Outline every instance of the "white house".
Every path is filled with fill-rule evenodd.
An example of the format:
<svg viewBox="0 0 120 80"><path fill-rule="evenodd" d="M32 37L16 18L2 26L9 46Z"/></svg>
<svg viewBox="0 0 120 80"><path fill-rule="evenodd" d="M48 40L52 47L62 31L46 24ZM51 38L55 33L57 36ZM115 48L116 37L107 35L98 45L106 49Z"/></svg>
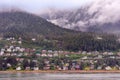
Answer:
<svg viewBox="0 0 120 80"><path fill-rule="evenodd" d="M22 69L20 66L15 69L18 71L22 70Z"/></svg>

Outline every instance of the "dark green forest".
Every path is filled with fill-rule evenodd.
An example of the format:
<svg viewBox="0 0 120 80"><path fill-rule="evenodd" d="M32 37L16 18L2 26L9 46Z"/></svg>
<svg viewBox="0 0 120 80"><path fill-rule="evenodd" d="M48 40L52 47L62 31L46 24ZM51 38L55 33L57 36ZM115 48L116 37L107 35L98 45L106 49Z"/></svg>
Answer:
<svg viewBox="0 0 120 80"><path fill-rule="evenodd" d="M97 33L81 32L65 29L53 24L38 16L26 12L22 12L16 11L14 12L1 12L0 15L0 36L5 38L14 37L17 39L20 37L21 37L23 42L23 46L30 47L39 47L42 49L62 50L75 51L80 51L78 50L85 51L118 51L120 48L120 44L117 37L116 36L111 34ZM34 38L37 40L35 41L31 41L32 38ZM3 43L1 43L1 45L6 45Z"/></svg>

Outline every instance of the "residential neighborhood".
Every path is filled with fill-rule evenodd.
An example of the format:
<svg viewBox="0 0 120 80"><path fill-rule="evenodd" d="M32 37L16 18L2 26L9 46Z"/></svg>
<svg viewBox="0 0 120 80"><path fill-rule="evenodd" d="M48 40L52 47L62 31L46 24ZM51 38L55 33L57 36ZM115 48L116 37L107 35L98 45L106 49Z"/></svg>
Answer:
<svg viewBox="0 0 120 80"><path fill-rule="evenodd" d="M31 48L21 47L22 43L22 39L20 37L19 40L17 40L14 38L7 38L6 41L10 42L10 44L3 47L1 47L0 52L0 70L61 70L59 71L64 70L120 70L120 52L107 52L91 51L92 52L85 51L81 51L75 52L59 50L60 51L54 50L42 50L34 48ZM35 41L35 39L30 39L33 40ZM15 44L16 42L17 44L17 45Z"/></svg>

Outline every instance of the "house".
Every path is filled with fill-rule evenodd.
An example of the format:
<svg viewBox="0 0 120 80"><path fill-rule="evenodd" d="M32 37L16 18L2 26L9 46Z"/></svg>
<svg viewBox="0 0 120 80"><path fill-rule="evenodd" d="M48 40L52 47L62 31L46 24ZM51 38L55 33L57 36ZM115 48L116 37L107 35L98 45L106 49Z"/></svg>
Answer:
<svg viewBox="0 0 120 80"><path fill-rule="evenodd" d="M46 51L49 53L53 53L53 51L51 50Z"/></svg>
<svg viewBox="0 0 120 80"><path fill-rule="evenodd" d="M90 55L93 53L89 52L86 54Z"/></svg>
<svg viewBox="0 0 120 80"><path fill-rule="evenodd" d="M85 56L81 59L89 59L87 58L89 57Z"/></svg>
<svg viewBox="0 0 120 80"><path fill-rule="evenodd" d="M69 63L65 63L63 66L63 70L68 70Z"/></svg>
<svg viewBox="0 0 120 80"><path fill-rule="evenodd" d="M46 54L48 52L46 50L42 50L42 54Z"/></svg>
<svg viewBox="0 0 120 80"><path fill-rule="evenodd" d="M9 48L8 47L7 52L11 52L13 51Z"/></svg>
<svg viewBox="0 0 120 80"><path fill-rule="evenodd" d="M96 39L100 40L104 39L102 37L98 36L97 35Z"/></svg>
<svg viewBox="0 0 120 80"><path fill-rule="evenodd" d="M19 47L15 47L16 51L20 51L21 48Z"/></svg>
<svg viewBox="0 0 120 80"><path fill-rule="evenodd" d="M110 56L110 58L115 59L117 57L113 56Z"/></svg>
<svg viewBox="0 0 120 80"><path fill-rule="evenodd" d="M60 72L62 69L62 68L58 66L57 67L57 68Z"/></svg>
<svg viewBox="0 0 120 80"><path fill-rule="evenodd" d="M1 50L0 55L3 55L4 53L4 51L2 51Z"/></svg>
<svg viewBox="0 0 120 80"><path fill-rule="evenodd" d="M58 51L58 53L62 53L64 51Z"/></svg>
<svg viewBox="0 0 120 80"><path fill-rule="evenodd" d="M78 64L76 64L75 67L76 70L80 70L80 65Z"/></svg>
<svg viewBox="0 0 120 80"><path fill-rule="evenodd" d="M12 53L11 56L16 56L17 54L16 53Z"/></svg>
<svg viewBox="0 0 120 80"><path fill-rule="evenodd" d="M104 52L103 55L108 55L108 52Z"/></svg>
<svg viewBox="0 0 120 80"><path fill-rule="evenodd" d="M111 70L113 69L109 66L105 67L105 70Z"/></svg>
<svg viewBox="0 0 120 80"><path fill-rule="evenodd" d="M0 40L3 40L3 37L0 37Z"/></svg>
<svg viewBox="0 0 120 80"><path fill-rule="evenodd" d="M79 51L78 54L81 54L82 52L83 51Z"/></svg>
<svg viewBox="0 0 120 80"><path fill-rule="evenodd" d="M1 51L5 51L4 47L3 49L2 47Z"/></svg>
<svg viewBox="0 0 120 80"><path fill-rule="evenodd" d="M102 59L104 57L102 55L98 55L97 59Z"/></svg>
<svg viewBox="0 0 120 80"><path fill-rule="evenodd" d="M12 54L8 53L5 53L5 56L10 56Z"/></svg>
<svg viewBox="0 0 120 80"><path fill-rule="evenodd" d="M20 57L24 54L22 53L16 54L18 57Z"/></svg>
<svg viewBox="0 0 120 80"><path fill-rule="evenodd" d="M47 57L47 54L45 53L40 55L43 57Z"/></svg>
<svg viewBox="0 0 120 80"><path fill-rule="evenodd" d="M86 54L88 52L84 51L80 54Z"/></svg>
<svg viewBox="0 0 120 80"><path fill-rule="evenodd" d="M34 67L33 70L39 70L39 67Z"/></svg>
<svg viewBox="0 0 120 80"><path fill-rule="evenodd" d="M22 44L22 41L18 41L19 44Z"/></svg>
<svg viewBox="0 0 120 80"><path fill-rule="evenodd" d="M95 51L94 50L94 54L99 55L100 53L101 52Z"/></svg>
<svg viewBox="0 0 120 80"><path fill-rule="evenodd" d="M60 55L58 53L54 53L53 55L54 57L58 57Z"/></svg>
<svg viewBox="0 0 120 80"><path fill-rule="evenodd" d="M23 69L19 66L15 69L18 71L22 70Z"/></svg>
<svg viewBox="0 0 120 80"><path fill-rule="evenodd" d="M47 56L49 57L53 57L53 54L48 54Z"/></svg>
<svg viewBox="0 0 120 80"><path fill-rule="evenodd" d="M9 63L7 63L7 67L11 67L12 65Z"/></svg>
<svg viewBox="0 0 120 80"><path fill-rule="evenodd" d="M41 54L40 53L36 53L36 56L41 56Z"/></svg>
<svg viewBox="0 0 120 80"><path fill-rule="evenodd" d="M12 41L10 42L12 43L16 43L18 41L14 40Z"/></svg>
<svg viewBox="0 0 120 80"><path fill-rule="evenodd" d="M49 64L51 62L49 60L45 60L44 62L45 64Z"/></svg>
<svg viewBox="0 0 120 80"><path fill-rule="evenodd" d="M90 67L91 70L94 70L95 69L95 65L93 63Z"/></svg>
<svg viewBox="0 0 120 80"><path fill-rule="evenodd" d="M44 70L50 70L50 65L48 63L45 67L44 65Z"/></svg>
<svg viewBox="0 0 120 80"><path fill-rule="evenodd" d="M97 69L98 70L102 70L102 66L98 66Z"/></svg>
<svg viewBox="0 0 120 80"><path fill-rule="evenodd" d="M28 66L24 69L26 70L30 70L30 67Z"/></svg>
<svg viewBox="0 0 120 80"><path fill-rule="evenodd" d="M23 52L25 51L25 48L19 48L21 49L18 51Z"/></svg>
<svg viewBox="0 0 120 80"><path fill-rule="evenodd" d="M15 47L12 45L8 47L11 49L13 49Z"/></svg>
<svg viewBox="0 0 120 80"><path fill-rule="evenodd" d="M24 56L28 56L28 52L27 54L25 51Z"/></svg>
<svg viewBox="0 0 120 80"><path fill-rule="evenodd" d="M117 55L120 56L120 52L118 52Z"/></svg>
<svg viewBox="0 0 120 80"><path fill-rule="evenodd" d="M36 41L36 38L33 38L30 40L35 41Z"/></svg>
<svg viewBox="0 0 120 80"><path fill-rule="evenodd" d="M108 51L108 55L113 55L115 53L109 52Z"/></svg>

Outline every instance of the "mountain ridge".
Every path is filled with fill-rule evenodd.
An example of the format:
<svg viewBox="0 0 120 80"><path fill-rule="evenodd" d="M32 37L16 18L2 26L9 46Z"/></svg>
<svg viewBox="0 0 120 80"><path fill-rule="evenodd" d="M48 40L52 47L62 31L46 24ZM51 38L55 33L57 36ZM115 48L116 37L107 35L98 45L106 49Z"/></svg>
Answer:
<svg viewBox="0 0 120 80"><path fill-rule="evenodd" d="M112 33L118 35L120 35L120 14L119 16L120 9L119 7L115 7L115 4L118 5L119 0L114 1L116 2L111 2L111 0L105 0L107 1L101 0L97 0L99 1L96 1L90 4L83 6L79 8L68 10L61 10L57 9L49 10L49 14L48 12L41 14L37 14L40 16L55 24L65 28L74 30L78 31L93 32L97 32ZM99 4L100 2L101 4L101 5Z"/></svg>
<svg viewBox="0 0 120 80"><path fill-rule="evenodd" d="M0 26L1 30L0 28L0 33L13 32L17 34L18 33L27 33L25 32L36 34L47 35L45 34L50 35L58 35L66 33L64 32L68 32L71 30L61 28L58 26L46 21L46 20L36 15L25 12L17 11L13 11L15 12L0 12Z"/></svg>
<svg viewBox="0 0 120 80"><path fill-rule="evenodd" d="M113 35L105 34L100 34L85 32L76 31L63 28L60 27L51 23L44 19L40 17L33 14L28 13L24 12L20 12L18 11L16 12L6 12L0 13L0 36L3 37L7 38L14 37L17 39L21 38L23 43L23 46L31 47L35 47L44 49L53 50L59 50L76 51L82 50L85 51L106 51L110 50L111 51L115 51L119 49L119 42L117 41L117 37ZM36 41L32 41L33 38ZM10 44L14 45L11 43L10 43ZM4 45L6 44L1 44Z"/></svg>

